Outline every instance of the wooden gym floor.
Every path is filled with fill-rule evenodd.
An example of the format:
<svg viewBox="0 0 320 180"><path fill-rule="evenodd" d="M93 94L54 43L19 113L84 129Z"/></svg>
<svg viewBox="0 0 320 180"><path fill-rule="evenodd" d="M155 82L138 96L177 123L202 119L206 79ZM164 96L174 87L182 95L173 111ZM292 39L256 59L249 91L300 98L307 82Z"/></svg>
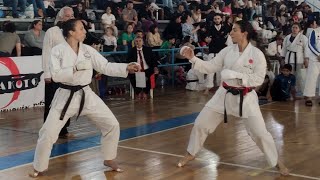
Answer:
<svg viewBox="0 0 320 180"><path fill-rule="evenodd" d="M320 179L320 106L314 101L314 107L305 107L303 100L292 102L273 102L260 106L268 129L274 137L280 157L291 171L291 175L287 177L280 176L276 169L269 168L262 153L247 134L241 120L229 118L229 124L221 124L214 133L208 137L204 148L193 162L182 168L177 168L176 163L185 152L193 122L197 115L212 95L207 96L199 92L186 91L182 89L156 89L154 100L140 101L127 100L106 102L117 118L121 127L121 140L119 144L117 160L125 172L121 173L107 172L103 165L99 148L99 131L83 116L77 121L72 121L69 130L76 136L72 139L59 139L53 149L48 172L37 179L62 179L83 180L87 179L104 180L143 180L211 180L215 179L224 180L248 180L255 179L260 180L283 179L293 180L298 179ZM39 130L42 124L43 108L37 108L21 111L0 113L0 179L17 180L29 179L28 172L32 171L32 161Z"/></svg>

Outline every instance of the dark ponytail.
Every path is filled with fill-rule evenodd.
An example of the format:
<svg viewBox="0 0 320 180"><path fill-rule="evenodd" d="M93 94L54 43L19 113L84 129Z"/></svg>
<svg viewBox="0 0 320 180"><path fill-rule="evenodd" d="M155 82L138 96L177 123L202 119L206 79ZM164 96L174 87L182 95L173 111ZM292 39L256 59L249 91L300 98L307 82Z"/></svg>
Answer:
<svg viewBox="0 0 320 180"><path fill-rule="evenodd" d="M81 21L77 19L71 19L67 21L62 24L63 36L66 38L68 38L69 34L69 31L75 31L75 26L77 21Z"/></svg>
<svg viewBox="0 0 320 180"><path fill-rule="evenodd" d="M249 21L243 20L239 20L241 21L237 21L234 23L238 24L240 28L242 33L247 32L247 40L250 42L252 40L256 41L257 39L257 33L253 28L253 27Z"/></svg>

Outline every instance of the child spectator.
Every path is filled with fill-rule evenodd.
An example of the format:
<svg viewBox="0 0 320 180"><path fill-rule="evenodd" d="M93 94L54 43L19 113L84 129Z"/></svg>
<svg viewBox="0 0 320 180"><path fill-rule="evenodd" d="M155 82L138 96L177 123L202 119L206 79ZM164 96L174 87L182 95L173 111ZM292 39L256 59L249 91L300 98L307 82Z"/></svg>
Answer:
<svg viewBox="0 0 320 180"><path fill-rule="evenodd" d="M111 27L112 28L114 33L113 35L116 37L118 37L118 29L115 24L115 20L116 20L114 15L112 13L111 7L108 6L106 9L106 13L103 14L101 18L102 22L103 25L105 30L109 27Z"/></svg>
<svg viewBox="0 0 320 180"><path fill-rule="evenodd" d="M115 36L112 34L114 34L113 29L112 27L107 27L105 31L105 34L103 36L104 42L103 51L105 52L112 51L116 51L117 47L117 40Z"/></svg>
<svg viewBox="0 0 320 180"><path fill-rule="evenodd" d="M275 101L286 101L290 99L290 93L294 101L296 98L296 89L295 91L296 79L295 77L292 73L291 75L292 67L290 64L285 64L281 69L281 74L277 75L272 86L271 91L272 100Z"/></svg>

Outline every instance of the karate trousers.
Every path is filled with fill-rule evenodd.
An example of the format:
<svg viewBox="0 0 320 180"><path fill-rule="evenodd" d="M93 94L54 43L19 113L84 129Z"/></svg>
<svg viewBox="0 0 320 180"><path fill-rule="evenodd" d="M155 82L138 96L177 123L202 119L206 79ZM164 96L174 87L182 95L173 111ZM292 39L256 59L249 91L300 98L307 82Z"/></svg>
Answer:
<svg viewBox="0 0 320 180"><path fill-rule="evenodd" d="M316 90L317 86L317 81L320 74L320 62L316 61L309 60L309 64L307 69L307 73L304 90L303 95L307 97L314 97L315 95ZM319 89L319 93L320 95L320 91Z"/></svg>
<svg viewBox="0 0 320 180"><path fill-rule="evenodd" d="M100 130L102 134L101 137L101 147L103 155L103 160L111 160L116 159L118 142L119 142L120 132L119 124L117 120L113 114L103 101L88 87L83 88L86 94L84 107L81 114L87 116ZM35 153L33 165L35 170L42 172L48 169L49 159L53 145L57 141L59 133L67 121L70 117L78 115L81 97L82 90L80 90L74 94L74 95L70 105L62 121L60 117L62 109L58 104L53 104L50 110L48 117L46 121L40 130L36 148ZM94 106L90 105L90 110L87 105L88 98L91 98L89 102L95 102ZM60 95L62 96L66 94L61 94L58 89L56 93L56 98ZM56 100L54 98L53 102Z"/></svg>
<svg viewBox="0 0 320 180"><path fill-rule="evenodd" d="M196 119L191 133L187 150L194 157L201 149L207 137L211 133L213 133L216 128L224 119L224 115L214 111L209 107L204 107ZM265 155L269 165L273 167L277 165L278 155L276 147L273 138L266 128L264 120L260 111L258 111L256 116L250 116L247 118L242 118L248 133L256 144L257 144L260 149Z"/></svg>

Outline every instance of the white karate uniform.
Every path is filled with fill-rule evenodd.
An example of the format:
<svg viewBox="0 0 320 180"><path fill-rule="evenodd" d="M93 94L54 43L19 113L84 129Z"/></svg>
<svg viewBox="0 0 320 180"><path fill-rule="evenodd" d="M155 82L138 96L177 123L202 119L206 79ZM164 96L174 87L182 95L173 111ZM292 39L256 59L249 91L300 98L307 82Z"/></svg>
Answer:
<svg viewBox="0 0 320 180"><path fill-rule="evenodd" d="M300 73L300 69L304 68L304 58L308 56L306 52L306 51L308 44L308 38L300 32L295 38L293 42L291 44L290 40L291 34L286 36L284 39L283 44L283 49L282 56L285 57L285 63L288 64L288 63L292 65L292 72L296 77L296 82L301 82L296 84L296 90L300 93L303 89L302 84L304 84L303 80L301 78ZM295 67L295 57L296 59L296 70Z"/></svg>
<svg viewBox="0 0 320 180"><path fill-rule="evenodd" d="M277 43L278 42L274 41L268 44L267 53L269 56L274 56L278 53L281 55L279 56L283 56L282 53L283 53L281 45L277 45Z"/></svg>
<svg viewBox="0 0 320 180"><path fill-rule="evenodd" d="M85 103L81 115L85 115L100 129L102 134L101 139L101 147L104 160L111 160L116 158L117 152L117 148L120 132L119 124L114 115L101 99L93 92L88 85L81 90L75 92L70 104L62 121L60 120L60 116L70 94L70 90L61 88L56 91L49 114L46 121L40 131L33 163L34 169L41 172L49 168L48 167L49 159L53 144L56 142L60 131L70 117L78 115L81 98L84 92L85 94ZM109 76L127 77L127 64L119 63L110 63L92 47L80 43L78 56L66 42L65 42L54 47L51 52L50 69L52 75L52 79L56 82L71 86L84 86L90 84L92 79L93 69Z"/></svg>
<svg viewBox="0 0 320 180"><path fill-rule="evenodd" d="M211 61L203 61L196 57L190 60L194 64L194 68L200 71L200 72L210 74L221 70L221 79L230 86L239 87L256 87L262 84L264 80L266 72L266 60L264 54L258 49L249 43L244 51L240 56L238 45L234 44L225 48ZM218 125L223 121L224 107L224 101L226 105L227 114L239 117L239 106L240 96L238 95L226 94L227 90L220 86L216 93L203 109L195 121L190 137L189 144L187 150L193 157L203 146L204 142L209 134L213 132ZM261 151L265 153L267 161L272 166L277 165L278 155L272 136L267 130L259 107L258 98L256 92L253 90L244 96L243 105L243 111L242 118L248 132L251 137L257 144Z"/></svg>
<svg viewBox="0 0 320 180"><path fill-rule="evenodd" d="M199 72L198 70L194 70L192 67L188 72L186 77L187 81L194 81L192 82L188 82L186 86L186 89L194 91L199 91L204 90L206 89L206 85L205 82L206 82L204 78L204 74ZM195 81L196 80L198 81Z"/></svg>
<svg viewBox="0 0 320 180"><path fill-rule="evenodd" d="M304 35L301 33L299 33L295 38L293 42L291 44L290 40L291 34L286 36L284 39L283 44L282 54L285 58L285 62L286 64L288 63L292 65L294 71L295 60L295 56L294 53L296 53L297 65L297 70L303 65L304 59L305 57L309 57L308 56L305 51L308 45L308 38ZM290 52L291 52L291 56L290 56ZM290 57L290 59L289 60L289 55Z"/></svg>
<svg viewBox="0 0 320 180"><path fill-rule="evenodd" d="M312 31L309 37L307 52L309 56L309 62L307 70L307 74L305 84L303 95L307 97L314 97L316 89L317 83L318 78L320 73L320 60L319 62L318 58L320 55L320 28L316 28L316 29ZM320 89L319 91L319 96L320 94Z"/></svg>
<svg viewBox="0 0 320 180"><path fill-rule="evenodd" d="M55 26L50 28L46 31L43 44L42 57L42 65L44 73L44 78L51 78L50 67L50 60L52 48L57 45L66 41L62 34L62 30L57 26Z"/></svg>

